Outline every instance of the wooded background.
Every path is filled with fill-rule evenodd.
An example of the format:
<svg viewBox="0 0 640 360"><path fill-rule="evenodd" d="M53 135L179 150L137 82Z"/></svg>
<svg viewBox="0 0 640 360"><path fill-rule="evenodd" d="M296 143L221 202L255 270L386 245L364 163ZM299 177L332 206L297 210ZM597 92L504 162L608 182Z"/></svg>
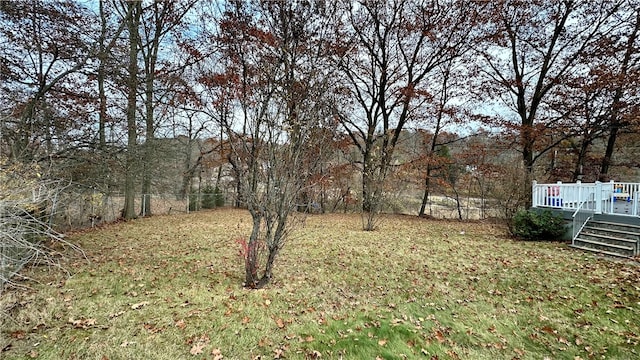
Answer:
<svg viewBox="0 0 640 360"><path fill-rule="evenodd" d="M216 203L260 209L272 197L252 198L256 194L292 194L288 201L301 211L384 211L443 217L476 218L499 216L528 204L531 181L638 181L638 104L640 3L630 0L560 1L431 1L409 0L377 1L104 1L0 2L0 153L3 173L20 171L60 185L55 222L59 226L84 226L102 221L201 208L206 197L214 197ZM1 200L16 192L5 181ZM21 185L31 194L38 189L38 181ZM441 204L454 210L441 212Z"/></svg>

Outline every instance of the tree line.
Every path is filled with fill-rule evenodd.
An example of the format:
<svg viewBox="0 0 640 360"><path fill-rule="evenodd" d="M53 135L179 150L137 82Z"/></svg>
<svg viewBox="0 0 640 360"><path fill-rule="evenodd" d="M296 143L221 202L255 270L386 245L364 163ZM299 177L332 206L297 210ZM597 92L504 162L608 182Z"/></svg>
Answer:
<svg viewBox="0 0 640 360"><path fill-rule="evenodd" d="M525 207L532 179L541 177L557 180L605 180L612 176L612 166L626 161L629 168L638 167L620 148L632 143L638 128L638 79L640 4L635 0L556 1L532 0L466 1L462 0L322 1L189 0L143 1L102 0L94 3L75 1L34 1L0 2L0 119L0 153L3 163L37 164L47 177L81 182L105 192L123 191L125 200L122 216L127 219L152 214L151 197L145 195L141 209L134 208L135 193L153 194L169 153L165 139L182 139L180 161L182 180L175 192L182 197L192 191L194 177L211 158L219 168L227 167L235 185L236 204L248 208L255 223L245 248L248 260L255 259L264 249L270 264L282 247L295 213L313 202L318 188L346 200L354 192L365 218L364 228L371 230L389 192L409 177L423 194L419 214L424 215L430 192L440 183L449 184L451 196L460 197L454 183L464 173L485 192L487 179L499 179L507 167L519 164L514 187L525 193L514 202ZM259 277L254 261L248 261L246 277L248 286L258 287L271 277L271 264Z"/></svg>

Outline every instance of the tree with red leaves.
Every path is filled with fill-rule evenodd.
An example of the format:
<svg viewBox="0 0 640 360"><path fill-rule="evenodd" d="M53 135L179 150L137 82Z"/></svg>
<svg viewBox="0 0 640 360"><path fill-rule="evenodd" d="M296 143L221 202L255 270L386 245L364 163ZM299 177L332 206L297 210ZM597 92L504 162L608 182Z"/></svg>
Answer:
<svg viewBox="0 0 640 360"><path fill-rule="evenodd" d="M75 122L76 115L87 116L81 112L86 111L90 90L86 85L87 77L81 72L94 54L94 44L90 41L93 19L89 11L74 1L43 2L37 1L1 2L0 5L0 64L0 94L3 116L0 131L0 142L5 146L4 150L13 161L32 161L56 156L76 140L69 133L69 129L77 129L72 134L76 136L84 130L84 124Z"/></svg>
<svg viewBox="0 0 640 360"><path fill-rule="evenodd" d="M559 107L570 75L582 73L590 61L584 56L599 44L600 39L617 26L614 20L625 1L602 0L585 2L568 0L555 2L540 0L514 1L502 0L490 2L486 41L479 45L477 55L483 61L479 64L478 71L486 81L477 90L484 97L499 99L514 115L514 119L506 119L503 125L505 130L515 135L529 182L533 174L535 162L547 152L574 134L568 120L570 116L565 107Z"/></svg>
<svg viewBox="0 0 640 360"><path fill-rule="evenodd" d="M227 5L220 23L220 33L217 39L222 50L222 60L217 71L202 77L201 81L205 86L214 87L223 79L232 91L226 92L228 104L220 103L216 106L230 106L235 110L217 118L229 145L229 159L238 182L238 194L252 216L252 230L248 240L242 242L245 265L245 286L249 288L262 288L272 279L274 264L300 214L296 210L319 158L314 156L316 149L312 146L322 141L317 137L312 139L310 135L323 133L315 130L331 124L327 95L331 80L324 71L322 35L326 9L323 2L309 2L297 3L279 2L237 1Z"/></svg>

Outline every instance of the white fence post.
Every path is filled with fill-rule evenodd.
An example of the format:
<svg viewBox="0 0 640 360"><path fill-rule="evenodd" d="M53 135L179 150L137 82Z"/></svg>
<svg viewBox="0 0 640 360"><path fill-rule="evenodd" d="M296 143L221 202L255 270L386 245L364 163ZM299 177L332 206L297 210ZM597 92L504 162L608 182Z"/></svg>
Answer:
<svg viewBox="0 0 640 360"><path fill-rule="evenodd" d="M578 193L577 204L578 204L577 206L582 203L583 200L582 195L582 185L580 180L577 180L576 185L577 183L578 189Z"/></svg>
<svg viewBox="0 0 640 360"><path fill-rule="evenodd" d="M610 180L610 187L609 202L610 206L609 213L613 214L614 212L614 201L616 200L615 195L616 189L615 182L614 180Z"/></svg>
<svg viewBox="0 0 640 360"><path fill-rule="evenodd" d="M595 213L598 214L602 214L602 206L603 202L602 191L602 184L600 181L596 181L595 184L596 188L595 193Z"/></svg>

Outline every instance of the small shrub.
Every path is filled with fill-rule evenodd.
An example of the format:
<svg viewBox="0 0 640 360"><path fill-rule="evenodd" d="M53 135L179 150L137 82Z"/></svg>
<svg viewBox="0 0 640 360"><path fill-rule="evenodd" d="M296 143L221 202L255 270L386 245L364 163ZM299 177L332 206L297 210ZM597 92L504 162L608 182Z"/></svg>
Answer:
<svg viewBox="0 0 640 360"><path fill-rule="evenodd" d="M563 217L548 210L540 212L526 211L518 211L513 218L511 227L513 235L524 240L555 240L560 239L565 232L565 223Z"/></svg>

